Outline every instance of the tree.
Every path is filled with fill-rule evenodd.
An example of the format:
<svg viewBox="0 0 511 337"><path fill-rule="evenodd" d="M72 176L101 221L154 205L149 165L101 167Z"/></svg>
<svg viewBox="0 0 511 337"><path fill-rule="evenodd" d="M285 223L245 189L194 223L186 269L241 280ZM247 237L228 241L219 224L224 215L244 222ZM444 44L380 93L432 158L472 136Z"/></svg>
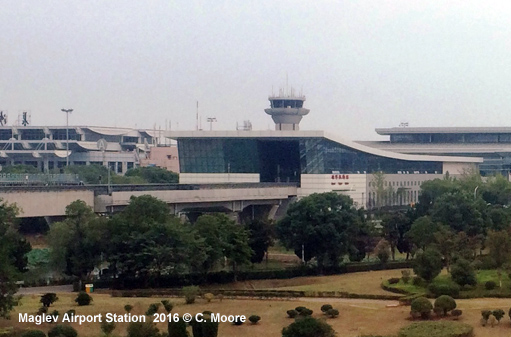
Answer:
<svg viewBox="0 0 511 337"><path fill-rule="evenodd" d="M452 280L456 283L461 287L463 287L466 285L475 286L477 283L476 275L474 270L471 264L466 260L462 258L458 258L452 267L450 271Z"/></svg>
<svg viewBox="0 0 511 337"><path fill-rule="evenodd" d="M372 187L372 191L375 195L375 199L373 201L373 205L380 210L383 206L392 205L392 198L394 194L394 190L391 185L387 183L385 175L381 170L377 172L373 173L372 180L370 184Z"/></svg>
<svg viewBox="0 0 511 337"><path fill-rule="evenodd" d="M184 224L177 218L170 214L166 203L153 197L147 195L138 197L132 197L128 206L120 213L114 216L110 222L108 228L106 255L112 271L119 276L137 277L147 282L152 275L158 281L160 274L173 274L184 273L198 270L206 258L207 248L203 240L191 226ZM121 281L124 278L118 277Z"/></svg>
<svg viewBox="0 0 511 337"><path fill-rule="evenodd" d="M52 225L49 233L49 244L52 250L52 261L69 275L76 276L81 281L87 281L95 266L99 265L105 242L103 240L107 225L107 219L98 217L88 205L83 200L77 200L66 206L66 214L67 218L63 221Z"/></svg>
<svg viewBox="0 0 511 337"><path fill-rule="evenodd" d="M396 248L401 253L407 253L407 258L410 251L410 244L408 238L404 236L411 229L411 222L409 218L404 214L400 212L393 212L395 213L386 214L383 218L382 224L383 228L383 235L385 239L389 242L392 256L392 260L395 260L395 254Z"/></svg>
<svg viewBox="0 0 511 337"><path fill-rule="evenodd" d="M323 321L310 317L306 317L301 319L294 322L287 327L283 328L282 333L282 337L335 337L335 332L330 325Z"/></svg>
<svg viewBox="0 0 511 337"><path fill-rule="evenodd" d="M450 311L456 308L456 303L454 299L450 296L446 295L441 295L435 300L434 304L434 308L440 308L443 312L444 317Z"/></svg>
<svg viewBox="0 0 511 337"><path fill-rule="evenodd" d="M433 222L429 216L424 216L417 219L413 222L409 231L405 235L409 240L419 248L424 250L428 246L435 242L435 238L434 234L438 229L438 225Z"/></svg>
<svg viewBox="0 0 511 337"><path fill-rule="evenodd" d="M451 262L456 251L456 236L454 232L449 229L449 227L443 226L439 226L437 232L433 233L435 241L435 246L438 251L442 254L446 267L447 271L449 271Z"/></svg>
<svg viewBox="0 0 511 337"><path fill-rule="evenodd" d="M501 278L502 270L503 265L509 262L511 253L511 239L507 231L502 230L500 231L489 231L487 236L486 245L489 249L489 255L498 270L499 286L502 287L502 282Z"/></svg>
<svg viewBox="0 0 511 337"><path fill-rule="evenodd" d="M179 175L176 173L162 168L151 166L146 167L140 167L128 170L125 174L125 176L130 177L139 177L148 183L179 183Z"/></svg>
<svg viewBox="0 0 511 337"><path fill-rule="evenodd" d="M411 303L411 311L417 313L419 313L423 319L425 319L429 318L432 308L433 310L433 306L431 303L427 298L423 297L421 297L414 299Z"/></svg>
<svg viewBox="0 0 511 337"><path fill-rule="evenodd" d="M358 232L364 221L363 217L353 205L353 200L347 196L332 192L319 194L312 194L290 205L286 215L277 225L277 235L286 248L291 249L301 258L302 244L304 248L304 257L306 261L316 257L320 270L325 266L337 266L344 255L348 253Z"/></svg>
<svg viewBox="0 0 511 337"><path fill-rule="evenodd" d="M374 253L378 258L382 264L385 264L388 260L390 256L390 246L388 242L384 239L381 239L380 241L375 248Z"/></svg>
<svg viewBox="0 0 511 337"><path fill-rule="evenodd" d="M273 244L273 240L274 232L272 223L268 221L256 220L249 221L246 227L249 233L249 246L254 252L251 258L251 263L259 263L263 261L264 257L267 252L269 247Z"/></svg>
<svg viewBox="0 0 511 337"><path fill-rule="evenodd" d="M235 279L237 275L237 266L249 263L252 256L253 252L249 245L249 236L248 232L244 227L237 224L232 220L228 218L225 214L218 213L210 215L203 215L198 218L194 226L197 231L199 236L203 238L208 253L203 265L203 272L210 271L220 261L225 257L229 259L232 264Z"/></svg>
<svg viewBox="0 0 511 337"><path fill-rule="evenodd" d="M474 199L473 193L462 191L451 192L446 193L437 198L436 202L431 209L431 217L433 222L438 222L448 226L455 232L465 231L469 236L473 236L482 233L488 221L485 217L485 213L486 203L480 198Z"/></svg>
<svg viewBox="0 0 511 337"><path fill-rule="evenodd" d="M438 250L432 248L428 248L422 253L418 254L415 260L413 270L415 274L419 276L425 280L429 283L437 276L438 276L442 269L442 257Z"/></svg>
<svg viewBox="0 0 511 337"><path fill-rule="evenodd" d="M0 317L8 318L10 312L17 303L17 298L15 294L17 291L17 286L15 282L19 280L21 275L26 269L27 261L26 254L30 251L31 247L18 232L17 225L15 221L19 210L14 206L0 200Z"/></svg>

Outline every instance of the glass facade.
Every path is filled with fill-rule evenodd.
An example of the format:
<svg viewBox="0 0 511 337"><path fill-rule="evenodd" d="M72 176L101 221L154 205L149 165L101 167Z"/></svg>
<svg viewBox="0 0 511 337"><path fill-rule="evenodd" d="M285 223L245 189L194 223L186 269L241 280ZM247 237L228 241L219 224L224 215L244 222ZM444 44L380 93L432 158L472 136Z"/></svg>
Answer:
<svg viewBox="0 0 511 337"><path fill-rule="evenodd" d="M298 182L301 174L329 174L335 171L346 173L372 173L378 171L382 171L389 174L403 172L442 173L442 162L414 161L399 160L365 153L324 138L290 138L274 139L257 138L250 139L190 138L178 140L178 147L181 173L259 173L261 182Z"/></svg>

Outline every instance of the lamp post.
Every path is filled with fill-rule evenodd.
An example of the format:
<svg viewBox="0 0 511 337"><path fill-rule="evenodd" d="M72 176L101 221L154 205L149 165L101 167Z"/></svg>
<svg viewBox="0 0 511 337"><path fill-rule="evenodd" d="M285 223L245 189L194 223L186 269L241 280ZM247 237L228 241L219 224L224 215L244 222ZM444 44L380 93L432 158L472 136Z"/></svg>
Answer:
<svg viewBox="0 0 511 337"><path fill-rule="evenodd" d="M69 118L69 114L74 110L72 109L61 109L61 111L66 113L66 167L70 166L69 165L69 122L68 124Z"/></svg>
<svg viewBox="0 0 511 337"><path fill-rule="evenodd" d="M217 119L214 117L208 117L207 120L208 123L210 123L210 131L212 130L212 126L213 122L217 122Z"/></svg>

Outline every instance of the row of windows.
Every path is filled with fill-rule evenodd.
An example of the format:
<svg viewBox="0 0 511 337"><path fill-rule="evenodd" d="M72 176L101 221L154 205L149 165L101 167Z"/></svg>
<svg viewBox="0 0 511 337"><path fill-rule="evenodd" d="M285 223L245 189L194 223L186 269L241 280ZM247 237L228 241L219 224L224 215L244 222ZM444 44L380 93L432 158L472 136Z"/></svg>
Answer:
<svg viewBox="0 0 511 337"><path fill-rule="evenodd" d="M261 173L276 177L282 174L294 174L295 172L303 174L329 174L333 171L338 171L349 174L364 172L371 173L381 171L385 173L418 172L429 172L442 171L442 162L408 161L378 156L358 151L323 138L305 138L294 140L271 140L245 139L184 139L178 141L178 147L181 172L186 173Z"/></svg>
<svg viewBox="0 0 511 337"><path fill-rule="evenodd" d="M396 182L394 181L390 182L384 181L384 185L385 187L390 186L394 187L413 186L421 186L423 182L424 181L404 181ZM369 182L369 186L372 187L376 187L376 182Z"/></svg>
<svg viewBox="0 0 511 337"><path fill-rule="evenodd" d="M447 134L396 134L390 135L390 139L391 143L511 143L511 134L488 134L484 133L464 134L452 133L454 134L445 133Z"/></svg>
<svg viewBox="0 0 511 337"><path fill-rule="evenodd" d="M368 197L367 204L368 208L386 206L404 205L412 203L417 203L419 194L417 190L411 191L391 192L379 195L375 192L370 192Z"/></svg>

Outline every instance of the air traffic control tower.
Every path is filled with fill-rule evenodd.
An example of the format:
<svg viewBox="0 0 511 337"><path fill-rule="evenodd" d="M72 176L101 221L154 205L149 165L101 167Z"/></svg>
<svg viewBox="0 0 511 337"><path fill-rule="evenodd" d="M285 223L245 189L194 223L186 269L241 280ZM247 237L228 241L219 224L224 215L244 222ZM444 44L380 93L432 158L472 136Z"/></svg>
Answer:
<svg viewBox="0 0 511 337"><path fill-rule="evenodd" d="M304 95L294 96L294 92L291 88L291 93L287 94L281 89L278 96L270 96L269 99L271 107L265 110L266 113L272 116L272 118L275 123L275 130L299 130L299 124L303 116L308 114L310 110L303 108L303 104L306 99Z"/></svg>

